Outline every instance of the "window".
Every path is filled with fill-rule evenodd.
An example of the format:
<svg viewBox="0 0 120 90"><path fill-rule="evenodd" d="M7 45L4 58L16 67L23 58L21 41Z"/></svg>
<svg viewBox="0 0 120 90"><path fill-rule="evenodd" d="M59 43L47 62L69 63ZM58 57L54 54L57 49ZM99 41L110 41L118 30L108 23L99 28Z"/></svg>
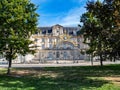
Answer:
<svg viewBox="0 0 120 90"><path fill-rule="evenodd" d="M42 42L45 42L44 38L42 38Z"/></svg>
<svg viewBox="0 0 120 90"><path fill-rule="evenodd" d="M73 35L73 34L72 30L70 33L69 31L69 35Z"/></svg>
<svg viewBox="0 0 120 90"><path fill-rule="evenodd" d="M49 38L49 42L52 43L52 38Z"/></svg>
<svg viewBox="0 0 120 90"><path fill-rule="evenodd" d="M59 58L60 54L59 56L59 52L56 53L56 58Z"/></svg>
<svg viewBox="0 0 120 90"><path fill-rule="evenodd" d="M67 52L64 52L63 56L65 60L66 58L67 60Z"/></svg>
<svg viewBox="0 0 120 90"><path fill-rule="evenodd" d="M63 45L64 49L68 49L67 48L66 44Z"/></svg>
<svg viewBox="0 0 120 90"><path fill-rule="evenodd" d="M46 30L42 30L42 34L46 34Z"/></svg>
<svg viewBox="0 0 120 90"><path fill-rule="evenodd" d="M78 44L78 48L80 48L80 44Z"/></svg>
<svg viewBox="0 0 120 90"><path fill-rule="evenodd" d="M52 30L48 30L48 33L52 33Z"/></svg>
<svg viewBox="0 0 120 90"><path fill-rule="evenodd" d="M51 60L52 60L53 57L52 52L49 52L48 55L48 59Z"/></svg>
<svg viewBox="0 0 120 90"><path fill-rule="evenodd" d="M52 44L50 44L49 48L51 49L52 48Z"/></svg>
<svg viewBox="0 0 120 90"><path fill-rule="evenodd" d="M43 43L42 45L42 49L46 48L45 47Z"/></svg>

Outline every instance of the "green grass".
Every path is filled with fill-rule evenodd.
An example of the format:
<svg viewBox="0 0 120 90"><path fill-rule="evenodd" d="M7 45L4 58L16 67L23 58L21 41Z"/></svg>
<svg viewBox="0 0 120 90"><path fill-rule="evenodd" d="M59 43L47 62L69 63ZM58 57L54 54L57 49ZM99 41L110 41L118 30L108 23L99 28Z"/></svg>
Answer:
<svg viewBox="0 0 120 90"><path fill-rule="evenodd" d="M110 65L108 66L102 66L104 67L96 66L89 66L71 67L61 67L43 68L25 68L23 69L17 68L18 69L14 68L12 70L12 75L10 76L5 75L6 69L0 69L0 90L120 90L120 65ZM106 80L107 77L118 78L117 80Z"/></svg>

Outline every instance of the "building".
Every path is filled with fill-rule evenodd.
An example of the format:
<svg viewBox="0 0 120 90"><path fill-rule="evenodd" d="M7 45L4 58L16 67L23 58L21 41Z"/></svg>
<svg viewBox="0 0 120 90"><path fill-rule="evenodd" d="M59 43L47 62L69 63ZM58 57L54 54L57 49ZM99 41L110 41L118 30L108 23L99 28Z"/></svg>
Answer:
<svg viewBox="0 0 120 90"><path fill-rule="evenodd" d="M76 61L85 59L86 58L84 54L83 56L81 53L81 50L83 50L89 47L83 43L83 37L81 36L77 36L77 31L78 33L79 29L78 27L64 27L58 24L56 25L55 25L51 27L39 27L37 32L35 33L37 34L32 35L31 39L35 42L35 44L34 42L37 52L35 55L34 59L37 60L39 60L41 62L45 62L51 60L56 60L57 63L58 61L59 60L72 60Z"/></svg>

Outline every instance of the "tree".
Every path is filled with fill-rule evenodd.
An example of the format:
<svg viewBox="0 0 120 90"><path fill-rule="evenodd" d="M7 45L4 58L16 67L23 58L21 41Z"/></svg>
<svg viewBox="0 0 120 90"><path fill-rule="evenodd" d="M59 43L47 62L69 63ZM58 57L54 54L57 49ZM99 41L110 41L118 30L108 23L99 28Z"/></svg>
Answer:
<svg viewBox="0 0 120 90"><path fill-rule="evenodd" d="M7 75L8 74L10 74L11 64L12 64L12 60L17 57L17 54L21 54L24 55L28 53L32 53L35 51L30 49L30 44L32 44L32 40L31 42L30 39L29 39L32 34L35 33L37 24L37 20L38 14L35 12L37 8L36 7L35 5L28 0L0 0L0 22L0 51L3 55L4 52L4 55L8 61L9 62L8 67Z"/></svg>
<svg viewBox="0 0 120 90"><path fill-rule="evenodd" d="M120 1L118 0L105 0L102 2L101 2L98 0L96 2L88 1L86 6L87 12L83 14L81 18L81 22L83 22L81 33L82 31L85 39L85 44L86 42L88 44L90 48L88 49L92 52L91 53L97 54L96 55L100 56L100 62L102 67L102 61L106 59L106 56L112 57L116 57L117 53L119 53L120 41L120 33L119 35L120 29ZM90 41L88 42L87 42L87 38Z"/></svg>
<svg viewBox="0 0 120 90"><path fill-rule="evenodd" d="M81 18L81 22L83 22L83 26L81 30L81 33L82 31L85 39L84 39L85 41L84 42L89 45L90 48L89 49L87 52L88 52L95 55L100 56L101 60L100 58L101 67L102 66L102 62L103 60L102 56L103 48L102 50L103 43L101 39L102 39L102 33L101 33L103 29L101 28L103 28L100 20L99 19L98 17L97 19L96 13L97 15L100 11L101 6L102 8L102 3L98 2L94 3L96 2L88 2L86 8L88 11L89 12L84 13Z"/></svg>

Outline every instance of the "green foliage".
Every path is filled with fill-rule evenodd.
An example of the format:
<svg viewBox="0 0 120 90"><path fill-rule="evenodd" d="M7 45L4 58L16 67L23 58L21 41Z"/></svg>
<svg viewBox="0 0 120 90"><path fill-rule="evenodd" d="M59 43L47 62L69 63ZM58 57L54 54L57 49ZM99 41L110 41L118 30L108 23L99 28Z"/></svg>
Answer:
<svg viewBox="0 0 120 90"><path fill-rule="evenodd" d="M32 42L29 39L30 36L35 32L37 23L36 24L37 20L37 16L38 16L36 12L35 13L36 8L34 4L33 4L28 0L1 0L0 3L0 22L1 20L0 25L0 48L1 52L10 53L10 48L12 48L12 59L16 53L19 53L25 55L26 53L31 51L30 49L29 51L29 46ZM6 53L6 57L8 57L9 59L9 57Z"/></svg>
<svg viewBox="0 0 120 90"><path fill-rule="evenodd" d="M84 42L89 45L90 48L89 48L88 52L93 53L100 56L102 61L103 59L102 57L105 55L115 57L118 55L120 56L120 38L120 1L118 0L105 0L102 2L101 2L98 0L96 1L88 1L86 6L87 12L82 15L81 20L80 20L83 24L81 31L83 33L85 40Z"/></svg>
<svg viewBox="0 0 120 90"><path fill-rule="evenodd" d="M10 60L16 58L16 55L19 54L25 55L25 54L29 53L33 53L34 51L29 48L29 45L33 43L29 40L29 39L32 34L35 33L36 29L37 21L38 14L35 12L37 8L36 7L35 5L28 0L0 0L0 31L0 52L5 56L7 60Z"/></svg>

